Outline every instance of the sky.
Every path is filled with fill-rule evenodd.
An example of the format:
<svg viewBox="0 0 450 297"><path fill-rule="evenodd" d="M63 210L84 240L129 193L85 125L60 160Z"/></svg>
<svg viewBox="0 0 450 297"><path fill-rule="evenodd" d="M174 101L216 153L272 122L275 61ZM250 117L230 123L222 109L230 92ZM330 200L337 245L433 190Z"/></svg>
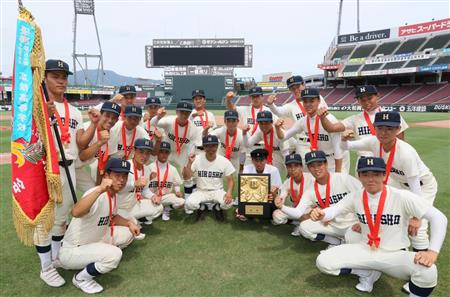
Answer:
<svg viewBox="0 0 450 297"><path fill-rule="evenodd" d="M111 70L126 76L161 79L163 74L163 69L150 69L145 67L144 46L152 44L152 39L167 38L243 38L247 44L253 44L253 68L235 68L235 74L240 77L250 76L260 80L263 74L282 72L291 72L295 74L308 75L322 73L316 66L323 61L323 57L336 34L339 0L300 1L296 0L263 1L249 0L197 0L193 1L183 0L95 0L95 13L103 55L105 70ZM446 18L450 16L450 0L394 0L390 1L360 0L360 27L361 32L388 28ZM31 12L42 29L46 58L62 59L72 65L74 5L72 0L23 0L23 4ZM9 76L12 72L17 12L17 1L7 0L0 0L0 70L3 76ZM94 23L92 16L78 16L77 51L83 53L94 54L98 52ZM356 1L345 0L343 6L341 34L356 33ZM97 61L92 60L88 68L95 68Z"/></svg>

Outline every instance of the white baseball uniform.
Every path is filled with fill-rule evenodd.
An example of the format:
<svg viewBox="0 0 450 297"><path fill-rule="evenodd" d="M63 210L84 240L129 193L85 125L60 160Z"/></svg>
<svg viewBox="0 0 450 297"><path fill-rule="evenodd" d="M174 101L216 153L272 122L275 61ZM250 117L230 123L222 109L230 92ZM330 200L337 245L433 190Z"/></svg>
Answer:
<svg viewBox="0 0 450 297"><path fill-rule="evenodd" d="M389 176L388 184L395 187L409 190L426 200L429 205L433 204L437 191L437 183L435 178L427 166L423 162L415 149L409 144L397 138L395 149L396 150ZM380 143L376 136L368 136L360 140L343 142L343 148L346 149L360 151L370 151L374 156L378 156L383 158L387 165L390 153L386 153L382 148L380 156ZM423 220L417 236L412 238L412 244L415 249L424 249L428 248L428 236L427 232L428 224Z"/></svg>
<svg viewBox="0 0 450 297"><path fill-rule="evenodd" d="M219 147L218 154L225 156L227 139L228 137L228 145L232 147L232 152L231 156L230 161L233 165L236 171L235 173L239 173L240 165L245 163L246 153L245 147L243 141L243 136L241 128L237 128L236 137L234 144L233 145L233 140L234 136L227 134L227 129L225 125L212 131L208 134L215 135L218 137L220 143Z"/></svg>
<svg viewBox="0 0 450 297"><path fill-rule="evenodd" d="M135 129L131 130L127 129L123 121L118 121L111 129L110 133L116 137L117 137L117 148L116 152L111 155L112 158L124 158L125 153L125 149L124 140L125 140L126 144L126 149L128 150L129 154L127 159L131 159L133 155L134 143L135 139L141 138L150 139L148 134L145 129L138 125ZM123 130L125 133L125 139L123 137Z"/></svg>
<svg viewBox="0 0 450 297"><path fill-rule="evenodd" d="M148 177L150 176L150 166L144 165L141 170L135 169L135 165L132 160L130 170L134 174L129 174L126 186L117 194L118 212L122 217L138 219L145 217L151 220L155 219L161 215L163 210L162 205L155 205L150 198L154 195L148 189L148 183L141 192L135 190L135 183L138 178L143 176Z"/></svg>
<svg viewBox="0 0 450 297"><path fill-rule="evenodd" d="M302 177L303 181L301 183L297 183L290 177L286 179L281 187L281 191L279 197L283 199L284 203L286 203L286 198L290 196L290 200L294 207L298 206L298 204L296 205L293 197L292 196L292 190L296 196L302 195L298 198L302 199L303 193L313 188L314 181L314 177L309 173L304 172ZM286 224L288 220L298 220L298 217L293 217L289 216L280 210L278 209L273 212L272 217L272 223L275 225ZM292 187L290 186L292 182ZM303 183L303 186L300 184Z"/></svg>
<svg viewBox="0 0 450 297"><path fill-rule="evenodd" d="M423 218L421 217L435 218L437 210L411 192L386 186L387 193L384 208L381 215L381 222L378 236L380 240L378 248L370 247L367 240L370 232L363 202L363 189L354 192L337 204L324 210L325 216L322 221L329 220L336 216L348 214L356 214L361 225L361 239L359 243L345 244L326 250L317 257L316 264L319 270L328 274L337 275L349 273L350 269L371 271L376 270L403 280L410 280L410 291L416 295L427 296L437 283L437 271L436 266L426 267L419 264L414 264L415 253L406 251L410 244L408 236L409 217ZM377 213L381 192L374 194L368 194L368 206L371 216L375 217ZM433 232L441 231L443 240L445 236L445 230L436 230L433 224ZM432 248L438 252L442 241ZM445 227L445 216L443 221ZM438 223L436 227L441 227ZM357 272L351 272L359 275Z"/></svg>
<svg viewBox="0 0 450 297"><path fill-rule="evenodd" d="M134 237L127 227L121 226L113 226L113 237L111 237L110 215L115 216L117 212L113 199L109 200L107 193L102 193L96 200L87 214L79 218L73 218L67 230L60 251L59 258L63 267L67 269L81 269L91 263L95 263L95 267L101 274L106 273L116 268L121 260L122 253L121 249L127 246L133 241ZM82 198L98 188L96 187L86 192Z"/></svg>
<svg viewBox="0 0 450 297"><path fill-rule="evenodd" d="M327 224L320 222L315 222L309 219L300 223L299 230L302 236L313 241L318 240L322 240L326 235L335 237L339 239L343 240L348 229L357 222L356 216L353 214L347 214L335 217ZM341 200L345 200L348 195L352 192L358 191L362 186L360 182L355 178L347 174L330 172L330 193L329 204L330 206L336 204ZM322 185L318 184L318 191L321 197L317 197L315 192L314 185L307 191L304 194L298 206L293 210L292 208L285 206L282 207L281 211L289 215L299 218L304 214L309 212L314 207L322 207L318 200L321 199L323 205L326 205L326 193L327 185Z"/></svg>
<svg viewBox="0 0 450 297"><path fill-rule="evenodd" d="M161 202L162 206L172 206L172 208L181 208L184 204L184 199L176 196L173 192L180 192L183 181L175 167L167 162L163 163L156 161L149 165L150 176L154 175L155 177L150 180L149 184L149 188L152 193L162 195ZM167 179L165 180L166 173L167 171ZM158 174L158 169L159 167L159 177Z"/></svg>
<svg viewBox="0 0 450 297"><path fill-rule="evenodd" d="M202 129L210 124L211 124L213 129L214 129L218 126L217 125L214 114L212 112L208 111L205 108L203 111L204 114L202 116L196 115L198 116L192 117L193 113L198 112L194 109L189 118L194 124L196 126ZM206 112L206 116L205 114Z"/></svg>
<svg viewBox="0 0 450 297"><path fill-rule="evenodd" d="M324 151L327 156L328 167L330 171L335 171L335 159L342 159L342 172L347 173L349 172L350 160L348 152L344 152L340 147L341 138L340 133L330 133L325 130L322 125L319 119L318 130L319 128L317 143L318 150ZM303 117L293 125L290 129L286 131L284 139L285 141L298 133L305 132L308 136L308 132L307 121L309 120L312 135L315 135L315 122L317 115L313 117ZM337 119L332 115L330 113L327 117L332 123L336 123ZM308 137L308 143L311 144L312 140Z"/></svg>
<svg viewBox="0 0 450 297"><path fill-rule="evenodd" d="M223 179L233 174L235 170L231 162L223 156L217 155L215 159L211 162L207 160L205 154L198 154L191 166L192 171L197 183L197 190L193 193L190 196L185 203L185 207L186 213L190 213L200 208L200 204L210 202L210 203L219 204L221 209L229 209L232 205L232 203L226 204L224 198L226 192L223 187Z"/></svg>

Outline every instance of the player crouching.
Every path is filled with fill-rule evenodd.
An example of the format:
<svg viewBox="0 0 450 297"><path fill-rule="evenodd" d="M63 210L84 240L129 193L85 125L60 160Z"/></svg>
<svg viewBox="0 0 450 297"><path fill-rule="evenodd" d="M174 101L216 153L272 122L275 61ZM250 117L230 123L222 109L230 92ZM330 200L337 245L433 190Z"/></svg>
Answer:
<svg viewBox="0 0 450 297"><path fill-rule="evenodd" d="M62 243L59 256L61 264L65 269L84 269L73 276L72 283L84 292L90 294L102 292L103 288L93 278L106 273L116 268L121 260L122 254L121 248L125 247L131 243L134 237L140 234L139 228L132 220L128 220L117 214L116 205L116 194L125 186L130 170L130 165L128 161L113 158L108 161L105 174L100 185L87 191L84 195L74 206L72 212L73 218L69 225Z"/></svg>
<svg viewBox="0 0 450 297"><path fill-rule="evenodd" d="M166 221L170 220L170 210L180 208L184 206L184 202L183 195L180 189L183 182L177 170L173 165L169 164L168 160L171 150L170 142L161 142L157 156L157 160L149 165L150 173L150 179L149 188L154 194L152 200L159 204L160 202L164 208L161 220Z"/></svg>
<svg viewBox="0 0 450 297"><path fill-rule="evenodd" d="M348 197L337 204L326 209L315 208L311 213L311 219L317 221L328 221L337 216L348 213L356 214L361 224L362 237L360 243L345 244L332 248L320 254L315 262L320 271L332 275L355 274L359 276L359 283L356 287L359 291L372 292L374 283L379 279L382 272L399 279L409 280L410 296L429 296L437 283L437 269L435 263L446 234L447 220L444 214L410 191L393 188L383 183L386 172L386 166L383 159L374 157L367 157L358 160L358 174L364 188L353 193ZM430 222L432 234L428 251L411 252L406 250L410 244L408 236L409 217L425 218Z"/></svg>
<svg viewBox="0 0 450 297"><path fill-rule="evenodd" d="M218 221L224 221L224 215L223 210L231 208L232 204L233 182L233 174L235 170L231 162L223 156L217 155L218 146L219 142L217 136L209 135L203 138L202 143L205 153L197 156L193 154L189 155L189 161L183 169L183 179L188 180L194 176L197 182L197 189L189 198L185 204L185 211L189 214L196 210L197 212L197 220L202 219L205 213L205 203L214 203L213 210L215 217ZM227 190L225 193L223 181L226 177L227 185Z"/></svg>

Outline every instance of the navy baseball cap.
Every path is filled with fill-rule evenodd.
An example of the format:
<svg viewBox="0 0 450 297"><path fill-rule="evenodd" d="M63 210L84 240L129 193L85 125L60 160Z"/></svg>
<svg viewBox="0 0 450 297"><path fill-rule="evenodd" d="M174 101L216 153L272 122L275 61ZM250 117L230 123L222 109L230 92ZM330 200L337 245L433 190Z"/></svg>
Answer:
<svg viewBox="0 0 450 297"><path fill-rule="evenodd" d="M176 107L176 111L185 111L192 112L193 107L191 103L187 102L179 102Z"/></svg>
<svg viewBox="0 0 450 297"><path fill-rule="evenodd" d="M125 95L126 94L136 94L136 90L135 86L130 85L126 85L124 86L120 86L119 90L119 94Z"/></svg>
<svg viewBox="0 0 450 297"><path fill-rule="evenodd" d="M401 124L401 120L400 113L393 111L383 111L375 114L374 125L376 127L380 126L399 127Z"/></svg>
<svg viewBox="0 0 450 297"><path fill-rule="evenodd" d="M149 97L146 99L145 106L145 107L152 106L161 106L161 102L159 98L157 97Z"/></svg>
<svg viewBox="0 0 450 297"><path fill-rule="evenodd" d="M285 163L286 165L294 163L302 165L302 159L300 154L290 154L285 157Z"/></svg>
<svg viewBox="0 0 450 297"><path fill-rule="evenodd" d="M305 161L306 165L308 165L314 162L327 162L327 160L325 152L318 150L320 151L315 151L309 152L305 154Z"/></svg>
<svg viewBox="0 0 450 297"><path fill-rule="evenodd" d="M192 91L192 99L197 96L200 96L205 98L206 97L205 94L204 90L199 89L195 89L197 90Z"/></svg>
<svg viewBox="0 0 450 297"><path fill-rule="evenodd" d="M298 75L294 76L292 76L287 79L286 83L288 88L295 85L302 84L304 81L302 76Z"/></svg>
<svg viewBox="0 0 450 297"><path fill-rule="evenodd" d="M144 149L153 150L153 144L149 139L143 138L137 138L134 143L134 147L137 149Z"/></svg>
<svg viewBox="0 0 450 297"><path fill-rule="evenodd" d="M106 165L106 171L119 172L129 173L133 174L130 171L130 164L128 161L117 158L112 158L110 159L109 159Z"/></svg>
<svg viewBox="0 0 450 297"><path fill-rule="evenodd" d="M386 170L386 166L385 162L382 158L376 157L361 157L358 161L357 172L365 172L370 171L385 172Z"/></svg>
<svg viewBox="0 0 450 297"><path fill-rule="evenodd" d="M249 96L256 96L263 95L263 92L261 87L254 87L249 90Z"/></svg>
<svg viewBox="0 0 450 297"><path fill-rule="evenodd" d="M371 85L363 85L365 86L360 86L356 88L355 93L355 98L357 98L365 95L374 94L378 94L378 92L375 86Z"/></svg>
<svg viewBox="0 0 450 297"><path fill-rule="evenodd" d="M257 122L273 122L273 117L271 112L269 111L261 111L257 113Z"/></svg>
<svg viewBox="0 0 450 297"><path fill-rule="evenodd" d="M224 114L224 118L225 120L230 119L234 119L238 120L239 118L238 112L235 110L227 110Z"/></svg>
<svg viewBox="0 0 450 297"><path fill-rule="evenodd" d="M203 136L202 142L203 146L208 145L215 144L219 144L219 141L217 136L213 135L208 135L204 137Z"/></svg>
<svg viewBox="0 0 450 297"><path fill-rule="evenodd" d="M309 98L315 98L320 97L320 93L319 89L315 88L307 88L301 91L301 97L302 99Z"/></svg>
<svg viewBox="0 0 450 297"><path fill-rule="evenodd" d="M268 151L265 149L254 149L250 154L252 159L258 160L262 160L267 159L268 155Z"/></svg>
<svg viewBox="0 0 450 297"><path fill-rule="evenodd" d="M69 70L69 65L65 62L61 60L50 59L46 61L46 67L45 71L62 71L69 75L70 75L74 74Z"/></svg>
<svg viewBox="0 0 450 297"><path fill-rule="evenodd" d="M169 142L162 141L160 144L159 152L160 151L169 151L170 153L171 149L171 146Z"/></svg>
<svg viewBox="0 0 450 297"><path fill-rule="evenodd" d="M103 112L111 112L117 114L115 115L120 115L121 111L121 106L116 103L109 101L105 101L102 106L100 111Z"/></svg>
<svg viewBox="0 0 450 297"><path fill-rule="evenodd" d="M142 108L138 106L131 105L127 105L124 112L124 116L128 117L129 115L130 117L133 116L142 117Z"/></svg>

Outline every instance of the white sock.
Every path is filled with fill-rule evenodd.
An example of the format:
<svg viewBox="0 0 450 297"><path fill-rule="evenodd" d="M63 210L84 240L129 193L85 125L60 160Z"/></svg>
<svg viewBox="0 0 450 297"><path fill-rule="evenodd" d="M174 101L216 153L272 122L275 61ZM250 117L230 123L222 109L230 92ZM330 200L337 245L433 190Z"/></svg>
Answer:
<svg viewBox="0 0 450 297"><path fill-rule="evenodd" d="M331 244L335 245L339 245L341 244L341 240L333 236L327 235L326 234L323 240L323 241L328 243Z"/></svg>
<svg viewBox="0 0 450 297"><path fill-rule="evenodd" d="M52 258L53 261L57 259L59 254L59 251L61 246L61 242L63 238L63 236L52 236L51 244Z"/></svg>
<svg viewBox="0 0 450 297"><path fill-rule="evenodd" d="M360 269L352 269L351 272L351 274L357 275L361 277L366 277L370 275L371 271L372 270Z"/></svg>
<svg viewBox="0 0 450 297"><path fill-rule="evenodd" d="M86 266L84 269L77 274L76 274L75 278L78 280L90 280L94 278L94 276L92 276L92 275L88 273Z"/></svg>
<svg viewBox="0 0 450 297"><path fill-rule="evenodd" d="M41 269L42 271L46 271L51 264L52 264L52 260L51 255L52 251L50 249L50 251L43 253L37 253L40 259Z"/></svg>

